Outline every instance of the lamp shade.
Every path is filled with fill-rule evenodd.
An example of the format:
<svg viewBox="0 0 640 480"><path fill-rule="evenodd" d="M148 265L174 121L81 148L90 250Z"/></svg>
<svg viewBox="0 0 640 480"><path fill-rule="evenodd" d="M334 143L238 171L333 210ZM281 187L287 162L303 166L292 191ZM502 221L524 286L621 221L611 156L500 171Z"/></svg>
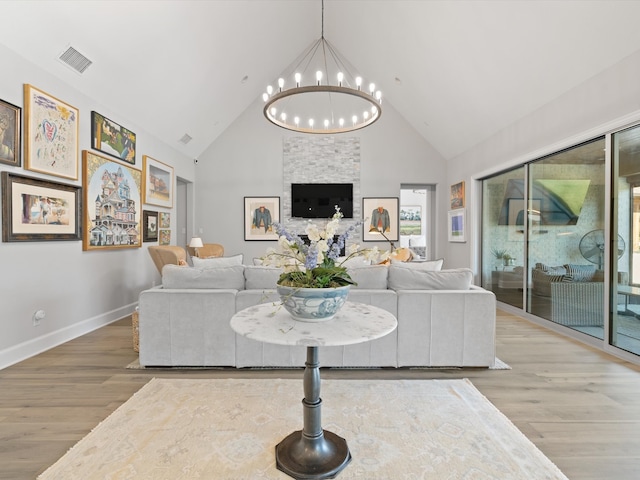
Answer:
<svg viewBox="0 0 640 480"><path fill-rule="evenodd" d="M201 238L199 237L192 237L192 238L189 244L189 247L195 248L199 248L203 247L203 243Z"/></svg>

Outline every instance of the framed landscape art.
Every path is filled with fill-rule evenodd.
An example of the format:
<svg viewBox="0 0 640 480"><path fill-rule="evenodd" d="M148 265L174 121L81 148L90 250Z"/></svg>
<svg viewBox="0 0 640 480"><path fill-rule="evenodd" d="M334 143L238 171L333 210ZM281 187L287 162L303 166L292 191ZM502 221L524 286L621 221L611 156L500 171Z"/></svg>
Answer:
<svg viewBox="0 0 640 480"><path fill-rule="evenodd" d="M399 199L396 197L388 197L386 198L363 198L363 215L365 219L363 226L363 241L368 242L399 241Z"/></svg>
<svg viewBox="0 0 640 480"><path fill-rule="evenodd" d="M92 148L106 154L131 164L135 164L136 158L136 134L98 113L92 110L91 115L91 124Z"/></svg>
<svg viewBox="0 0 640 480"><path fill-rule="evenodd" d="M25 124L25 169L75 180L78 180L78 146L79 112L76 108L28 84L24 84Z"/></svg>
<svg viewBox="0 0 640 480"><path fill-rule="evenodd" d="M18 167L21 165L21 108L4 101L0 99L0 163L2 163Z"/></svg>
<svg viewBox="0 0 640 480"><path fill-rule="evenodd" d="M81 240L81 187L63 184L46 180L18 175L8 172L2 172L2 242L42 241L63 240Z"/></svg>
<svg viewBox="0 0 640 480"><path fill-rule="evenodd" d="M130 248L140 247L142 243L141 172L125 164L85 150L83 156L84 211L83 218L83 250Z"/></svg>
<svg viewBox="0 0 640 480"><path fill-rule="evenodd" d="M163 207L172 208L173 204L174 172L174 168L144 154L143 159L144 178L143 201L144 203Z"/></svg>
<svg viewBox="0 0 640 480"><path fill-rule="evenodd" d="M143 233L143 242L153 242L158 241L158 212L145 210L143 212L143 225L142 229Z"/></svg>
<svg viewBox="0 0 640 480"><path fill-rule="evenodd" d="M280 197L244 197L244 221L245 227L244 229L246 241L263 241L278 240L278 236L273 227L273 222L280 222Z"/></svg>

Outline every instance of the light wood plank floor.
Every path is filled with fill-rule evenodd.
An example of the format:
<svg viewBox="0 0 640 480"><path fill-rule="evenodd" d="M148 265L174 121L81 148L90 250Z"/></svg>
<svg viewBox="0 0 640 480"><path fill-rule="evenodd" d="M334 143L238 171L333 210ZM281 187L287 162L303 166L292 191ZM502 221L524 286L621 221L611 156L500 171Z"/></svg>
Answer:
<svg viewBox="0 0 640 480"><path fill-rule="evenodd" d="M572 480L637 479L640 474L640 368L544 329L516 316L498 311L497 356L510 365L512 370L461 369L457 370L322 370L323 378L403 379L468 378L487 397ZM0 478L13 480L34 479L153 377L235 378L302 378L302 370L132 370L124 368L138 356L132 349L130 317L0 371Z"/></svg>

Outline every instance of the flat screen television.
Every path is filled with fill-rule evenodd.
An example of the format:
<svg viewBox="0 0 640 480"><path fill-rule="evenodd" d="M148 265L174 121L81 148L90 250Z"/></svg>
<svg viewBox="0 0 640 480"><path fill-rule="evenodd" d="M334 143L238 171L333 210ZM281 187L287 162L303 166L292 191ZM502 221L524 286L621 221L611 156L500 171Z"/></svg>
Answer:
<svg viewBox="0 0 640 480"><path fill-rule="evenodd" d="M307 218L329 218L333 216L335 212L335 206L338 205L345 218L353 218L353 183L292 183L291 187L292 203L292 217Z"/></svg>

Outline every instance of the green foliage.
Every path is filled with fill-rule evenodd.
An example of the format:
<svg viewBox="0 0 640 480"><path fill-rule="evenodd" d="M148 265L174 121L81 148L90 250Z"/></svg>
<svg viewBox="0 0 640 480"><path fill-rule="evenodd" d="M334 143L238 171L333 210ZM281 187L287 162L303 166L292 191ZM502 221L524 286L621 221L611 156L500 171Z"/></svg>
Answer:
<svg viewBox="0 0 640 480"><path fill-rule="evenodd" d="M301 271L294 271L282 273L278 281L278 285L301 288L334 288L349 285L355 285L355 283L348 274L346 268L338 266L325 266L324 264L311 270Z"/></svg>

